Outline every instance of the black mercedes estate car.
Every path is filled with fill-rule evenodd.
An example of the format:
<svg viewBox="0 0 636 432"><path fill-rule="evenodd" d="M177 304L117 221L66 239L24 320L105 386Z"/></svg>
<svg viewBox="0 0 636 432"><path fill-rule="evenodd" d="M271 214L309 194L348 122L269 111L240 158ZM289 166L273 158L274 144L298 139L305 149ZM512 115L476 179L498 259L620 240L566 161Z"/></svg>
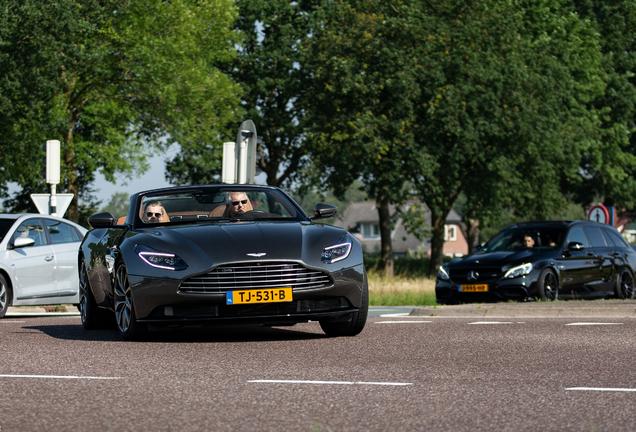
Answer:
<svg viewBox="0 0 636 432"><path fill-rule="evenodd" d="M636 266L636 253L614 227L594 222L562 220L517 223L504 229L483 245L477 246L473 254L455 259L439 268L435 287L437 303L446 304L469 302L483 302L503 300L555 300L561 298L576 299L614 296L623 299L634 299L634 270Z"/></svg>

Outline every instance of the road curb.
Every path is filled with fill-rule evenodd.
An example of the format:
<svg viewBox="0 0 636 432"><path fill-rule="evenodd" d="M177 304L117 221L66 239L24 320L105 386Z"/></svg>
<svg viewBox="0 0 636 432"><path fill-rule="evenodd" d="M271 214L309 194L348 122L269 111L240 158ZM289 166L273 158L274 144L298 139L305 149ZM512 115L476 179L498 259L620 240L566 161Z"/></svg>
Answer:
<svg viewBox="0 0 636 432"><path fill-rule="evenodd" d="M36 317L45 316L49 317L60 316L79 316L80 314L76 306L64 306L65 311L55 306L52 307L48 306L21 306L19 307L8 307L5 317Z"/></svg>
<svg viewBox="0 0 636 432"><path fill-rule="evenodd" d="M415 307L410 316L422 316L498 318L504 317L515 318L548 317L609 317L636 318L636 301L632 300L621 301L617 300L608 301L598 300L594 301L570 301L523 303L468 304L462 305L444 305L425 307Z"/></svg>

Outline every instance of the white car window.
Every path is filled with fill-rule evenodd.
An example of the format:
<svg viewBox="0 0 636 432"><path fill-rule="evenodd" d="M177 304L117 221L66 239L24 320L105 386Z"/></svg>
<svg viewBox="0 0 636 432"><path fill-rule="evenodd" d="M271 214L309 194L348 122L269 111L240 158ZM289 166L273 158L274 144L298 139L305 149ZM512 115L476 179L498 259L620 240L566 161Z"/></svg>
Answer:
<svg viewBox="0 0 636 432"><path fill-rule="evenodd" d="M19 237L25 237L32 238L35 242L33 246L41 246L47 244L45 233L41 223L39 219L29 219L25 221L18 227L13 236L12 241Z"/></svg>
<svg viewBox="0 0 636 432"><path fill-rule="evenodd" d="M45 223L47 227L52 244L71 243L75 241L73 234L73 228L69 225L65 223L59 221L46 219Z"/></svg>

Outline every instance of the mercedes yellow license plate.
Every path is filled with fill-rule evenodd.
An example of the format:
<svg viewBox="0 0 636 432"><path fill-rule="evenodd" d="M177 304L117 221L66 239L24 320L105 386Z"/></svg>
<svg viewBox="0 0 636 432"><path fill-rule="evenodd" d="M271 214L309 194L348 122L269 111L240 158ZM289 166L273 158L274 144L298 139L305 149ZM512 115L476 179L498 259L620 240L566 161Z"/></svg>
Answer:
<svg viewBox="0 0 636 432"><path fill-rule="evenodd" d="M462 292L487 292L488 290L488 285L486 284L473 284L471 285L460 285L459 287L459 291Z"/></svg>
<svg viewBox="0 0 636 432"><path fill-rule="evenodd" d="M260 303L285 302L292 301L292 287L284 287L280 288L263 289L247 290L243 290L227 291L226 304L231 305L237 304Z"/></svg>

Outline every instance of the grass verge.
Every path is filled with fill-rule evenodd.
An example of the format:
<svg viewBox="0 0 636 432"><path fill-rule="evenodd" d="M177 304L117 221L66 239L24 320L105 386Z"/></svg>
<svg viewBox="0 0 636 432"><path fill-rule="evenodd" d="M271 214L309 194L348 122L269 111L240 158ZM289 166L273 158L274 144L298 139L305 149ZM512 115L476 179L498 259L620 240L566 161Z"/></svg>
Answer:
<svg viewBox="0 0 636 432"><path fill-rule="evenodd" d="M396 276L392 279L386 278L374 272L368 272L369 290L369 304L372 306L427 306L436 305L435 294L435 279L426 277L408 277L401 275Z"/></svg>

